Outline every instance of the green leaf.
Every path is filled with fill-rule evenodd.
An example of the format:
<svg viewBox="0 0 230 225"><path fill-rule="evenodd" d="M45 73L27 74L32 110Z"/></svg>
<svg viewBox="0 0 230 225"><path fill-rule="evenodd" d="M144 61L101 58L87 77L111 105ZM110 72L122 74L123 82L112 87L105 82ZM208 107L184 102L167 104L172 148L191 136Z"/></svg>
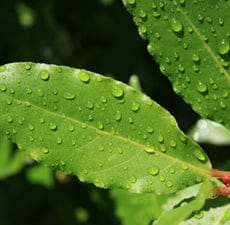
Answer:
<svg viewBox="0 0 230 225"><path fill-rule="evenodd" d="M230 222L230 206L229 201L230 199L226 197L220 197L213 200L211 200L207 201L207 202L202 210L195 213L194 213L192 217L186 221L180 224L181 225L187 225L200 224L211 225L215 224L222 225L228 225Z"/></svg>
<svg viewBox="0 0 230 225"><path fill-rule="evenodd" d="M161 71L169 77L173 84L175 92L183 96L185 101L192 105L194 110L204 117L211 119L223 124L230 129L230 116L229 112L230 100L230 35L229 31L230 23L229 16L230 6L229 1L223 0L210 1L210 0L199 1L177 0L170 1L156 0L151 1L147 0L123 0L124 3L128 10L133 16L135 22L138 26L138 29L141 36L149 40L148 49L150 53L160 65Z"/></svg>
<svg viewBox="0 0 230 225"><path fill-rule="evenodd" d="M121 221L121 225L147 225L149 224L160 215L161 211L161 209L157 201L157 196L152 193L138 194L130 193L124 190L116 189L112 189L111 192L113 199L115 203L116 210L116 214Z"/></svg>
<svg viewBox="0 0 230 225"><path fill-rule="evenodd" d="M81 181L91 182L100 187L121 187L134 192L154 192L158 194L175 192L186 187L200 182L210 177L211 166L208 158L199 146L184 135L179 129L174 118L164 109L140 92L122 83L88 71L53 65L26 63L15 63L1 67L0 78L0 131L13 139L20 149L25 149L36 161L42 161L45 165L60 169L78 176Z"/></svg>
<svg viewBox="0 0 230 225"><path fill-rule="evenodd" d="M199 193L195 199L188 203L172 210L163 212L161 216L159 217L157 221L152 224L157 225L166 225L170 224L171 225L177 225L181 222L183 221L190 216L193 211L198 210L202 208L206 200L207 199L212 197L212 193L213 187L209 182L205 181L201 186Z"/></svg>
<svg viewBox="0 0 230 225"><path fill-rule="evenodd" d="M196 141L202 143L207 143L217 145L229 145L230 143L230 131L220 124L206 119L200 119L192 129L189 133L189 137L190 136Z"/></svg>
<svg viewBox="0 0 230 225"><path fill-rule="evenodd" d="M2 136L0 139L0 180L3 179L4 179L15 174L21 170L25 165L27 160L27 157L23 151L20 151L14 152L14 147L11 141L10 141L5 137Z"/></svg>

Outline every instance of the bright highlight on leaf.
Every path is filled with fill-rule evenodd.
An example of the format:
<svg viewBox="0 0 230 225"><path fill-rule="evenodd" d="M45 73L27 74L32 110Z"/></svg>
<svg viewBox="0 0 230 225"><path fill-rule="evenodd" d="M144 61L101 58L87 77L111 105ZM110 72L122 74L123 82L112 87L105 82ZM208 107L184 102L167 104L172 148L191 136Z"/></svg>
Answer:
<svg viewBox="0 0 230 225"><path fill-rule="evenodd" d="M68 173L77 175L82 181L91 182L100 187L106 188L115 186L124 188L133 192L154 192L158 194L175 192L186 187L203 181L210 177L210 163L207 157L200 147L185 136L179 129L173 117L165 110L144 94L124 84L88 71L53 65L26 63L15 63L0 67L0 121L1 133L13 139L20 149L24 149L35 159L46 165L63 170Z"/></svg>

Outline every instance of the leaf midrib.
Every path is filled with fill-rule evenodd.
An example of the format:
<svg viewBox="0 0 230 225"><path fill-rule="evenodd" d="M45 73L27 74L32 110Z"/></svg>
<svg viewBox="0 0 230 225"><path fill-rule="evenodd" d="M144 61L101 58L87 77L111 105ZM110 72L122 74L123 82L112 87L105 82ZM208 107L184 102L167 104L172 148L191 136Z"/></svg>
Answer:
<svg viewBox="0 0 230 225"><path fill-rule="evenodd" d="M230 80L230 74L228 72L222 65L216 56L214 52L206 42L202 40L202 36L198 29L197 29L195 25L189 17L189 15L188 17L182 7L181 8L178 4L178 2L176 6L180 9L179 11L181 14L185 19L191 26L195 32L198 37L199 40L203 43L204 47L207 51L216 64L218 68L222 69L223 73L228 80Z"/></svg>
<svg viewBox="0 0 230 225"><path fill-rule="evenodd" d="M21 103L26 104L30 103L30 107L34 107L34 108L57 117L65 119L81 125L85 125L90 128L94 130L99 134L100 133L105 135L106 136L112 136L112 137L127 143L131 145L133 145L142 149L147 153L152 152L149 154L155 154L153 153L157 152L157 154L162 156L162 158L166 158L175 163L182 164L188 166L188 168L192 168L193 170L205 175L209 175L210 173L211 172L207 169L196 166L193 164L188 163L190 162L184 161L183 161L179 159L163 153L160 151L153 148L150 148L140 143L135 142L124 137L120 135L114 135L104 130L100 130L100 129L94 126L87 124L89 123L84 123L74 118L67 116L63 113L63 115L57 113L46 109L27 101L18 99L18 98L11 96L10 96L5 93L1 93L4 95L16 101L21 101Z"/></svg>

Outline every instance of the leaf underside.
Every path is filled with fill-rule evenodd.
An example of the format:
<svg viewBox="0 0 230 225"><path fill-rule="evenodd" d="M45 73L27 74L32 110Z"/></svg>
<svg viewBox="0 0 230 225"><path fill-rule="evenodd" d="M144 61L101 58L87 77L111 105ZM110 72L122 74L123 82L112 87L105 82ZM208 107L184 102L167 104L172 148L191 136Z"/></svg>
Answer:
<svg viewBox="0 0 230 225"><path fill-rule="evenodd" d="M229 114L230 101L230 33L229 29L230 25L229 14L230 8L230 4L228 0L197 0L193 1L183 0L175 0L171 1L159 0L123 0L124 3L128 10L133 16L135 23L138 25L138 29L141 36L149 40L148 49L150 53L160 65L161 71L168 76L172 83L175 91L183 97L186 102L192 105L193 109L202 116L223 124L230 129L230 112Z"/></svg>
<svg viewBox="0 0 230 225"><path fill-rule="evenodd" d="M154 192L158 194L171 193L207 179L211 166L209 160L200 147L185 136L179 129L173 117L165 110L145 95L124 84L88 71L53 65L26 63L14 63L0 67L0 132L13 140L20 149L24 149L35 159L46 165L63 170L68 173L77 175L82 181L91 182L100 187L106 188L115 186L124 188L134 192Z"/></svg>

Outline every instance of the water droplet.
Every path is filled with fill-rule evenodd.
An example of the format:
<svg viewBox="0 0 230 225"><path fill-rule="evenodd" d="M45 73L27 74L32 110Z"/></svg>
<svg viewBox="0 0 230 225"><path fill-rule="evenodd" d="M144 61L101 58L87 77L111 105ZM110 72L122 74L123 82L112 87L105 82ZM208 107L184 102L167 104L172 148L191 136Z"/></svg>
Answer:
<svg viewBox="0 0 230 225"><path fill-rule="evenodd" d="M47 148L42 148L42 151L44 154L48 154L49 153L49 149Z"/></svg>
<svg viewBox="0 0 230 225"><path fill-rule="evenodd" d="M29 124L29 126L28 126L30 131L34 131L35 127L33 125Z"/></svg>
<svg viewBox="0 0 230 225"><path fill-rule="evenodd" d="M163 182L165 181L165 177L164 176L160 176L159 179L162 183Z"/></svg>
<svg viewBox="0 0 230 225"><path fill-rule="evenodd" d="M188 166L186 164L182 164L181 167L181 169L186 170L188 170Z"/></svg>
<svg viewBox="0 0 230 225"><path fill-rule="evenodd" d="M135 176L131 176L130 179L131 184L132 183L136 183L137 182L137 178Z"/></svg>
<svg viewBox="0 0 230 225"><path fill-rule="evenodd" d="M164 145L161 145L160 147L160 151L164 153L166 152L166 149Z"/></svg>
<svg viewBox="0 0 230 225"><path fill-rule="evenodd" d="M134 102L133 102L131 106L132 111L136 112L140 109L140 105L138 103Z"/></svg>
<svg viewBox="0 0 230 225"><path fill-rule="evenodd" d="M114 87L113 87L112 91L112 95L115 97L119 98L123 96L124 95L124 91L123 88L116 86Z"/></svg>
<svg viewBox="0 0 230 225"><path fill-rule="evenodd" d="M203 22L203 17L200 13L197 17L197 18L199 22Z"/></svg>
<svg viewBox="0 0 230 225"><path fill-rule="evenodd" d="M185 69L180 63L178 66L178 68L179 72L184 73Z"/></svg>
<svg viewBox="0 0 230 225"><path fill-rule="evenodd" d="M221 100L219 104L221 109L226 109L227 108L226 104L222 101Z"/></svg>
<svg viewBox="0 0 230 225"><path fill-rule="evenodd" d="M104 129L104 125L100 120L98 123L98 127L101 131L102 130Z"/></svg>
<svg viewBox="0 0 230 225"><path fill-rule="evenodd" d="M73 132L75 129L75 127L71 124L68 126L68 130L71 132Z"/></svg>
<svg viewBox="0 0 230 225"><path fill-rule="evenodd" d="M159 135L158 138L158 142L163 143L164 141L164 137L161 135Z"/></svg>
<svg viewBox="0 0 230 225"><path fill-rule="evenodd" d="M175 169L174 168L170 168L169 171L170 174L174 174L175 173Z"/></svg>
<svg viewBox="0 0 230 225"><path fill-rule="evenodd" d="M161 14L159 12L155 11L152 13L152 16L156 18L160 18Z"/></svg>
<svg viewBox="0 0 230 225"><path fill-rule="evenodd" d="M104 151L104 147L100 145L99 147L99 151L102 152Z"/></svg>
<svg viewBox="0 0 230 225"><path fill-rule="evenodd" d="M80 71L79 76L80 80L85 83L88 83L90 81L90 77L89 73L88 73L84 71Z"/></svg>
<svg viewBox="0 0 230 225"><path fill-rule="evenodd" d="M88 114L88 120L91 121L94 119L94 116L90 114L89 116Z"/></svg>
<svg viewBox="0 0 230 225"><path fill-rule="evenodd" d="M138 30L140 35L144 38L147 31L147 30L146 26L142 25L138 28Z"/></svg>
<svg viewBox="0 0 230 225"><path fill-rule="evenodd" d="M140 10L139 12L139 16L143 19L146 19L147 15L145 11L144 10Z"/></svg>
<svg viewBox="0 0 230 225"><path fill-rule="evenodd" d="M58 144L62 144L62 138L58 137L57 136L56 143Z"/></svg>
<svg viewBox="0 0 230 225"><path fill-rule="evenodd" d="M10 116L7 117L7 122L10 123L12 123L13 122L13 118Z"/></svg>
<svg viewBox="0 0 230 225"><path fill-rule="evenodd" d="M50 76L48 71L44 70L42 70L39 75L42 80L47 81L49 79L49 75Z"/></svg>
<svg viewBox="0 0 230 225"><path fill-rule="evenodd" d="M219 54L224 55L228 53L230 49L230 45L228 41L226 39L222 39L219 45L219 46L218 50Z"/></svg>
<svg viewBox="0 0 230 225"><path fill-rule="evenodd" d="M200 57L196 54L193 54L192 59L193 61L197 63L198 62L200 61Z"/></svg>
<svg viewBox="0 0 230 225"><path fill-rule="evenodd" d="M204 93L207 92L208 88L206 84L204 82L200 81L199 81L196 87L197 87L197 89L200 93Z"/></svg>
<svg viewBox="0 0 230 225"><path fill-rule="evenodd" d="M122 117L121 113L119 112L121 111L116 111L115 116L114 114L114 118L116 121L120 121Z"/></svg>
<svg viewBox="0 0 230 225"><path fill-rule="evenodd" d="M147 132L149 133L153 133L154 131L155 130L151 127L149 125L146 129Z"/></svg>
<svg viewBox="0 0 230 225"><path fill-rule="evenodd" d="M194 155L197 159L201 161L205 161L206 159L205 155L199 150L198 149L194 151Z"/></svg>
<svg viewBox="0 0 230 225"><path fill-rule="evenodd" d="M93 109L94 108L94 104L92 102L88 101L86 107L89 109Z"/></svg>
<svg viewBox="0 0 230 225"><path fill-rule="evenodd" d="M106 102L107 104L107 98L104 96L101 97L101 102L105 104Z"/></svg>
<svg viewBox="0 0 230 225"><path fill-rule="evenodd" d="M182 31L183 27L183 26L180 20L179 20L175 18L174 17L171 21L171 24L170 25L172 30L177 33Z"/></svg>
<svg viewBox="0 0 230 225"><path fill-rule="evenodd" d="M54 123L50 123L49 126L50 129L54 131L57 130L57 125Z"/></svg>
<svg viewBox="0 0 230 225"><path fill-rule="evenodd" d="M197 219L199 219L203 218L204 214L203 212L198 212L193 216Z"/></svg>
<svg viewBox="0 0 230 225"><path fill-rule="evenodd" d="M170 146L173 148L175 148L177 145L175 141L173 140L170 141Z"/></svg>
<svg viewBox="0 0 230 225"><path fill-rule="evenodd" d="M39 97L43 97L44 95L43 91L40 89L38 89L37 92Z"/></svg>
<svg viewBox="0 0 230 225"><path fill-rule="evenodd" d="M219 18L219 20L218 21L221 26L223 26L224 22L223 18Z"/></svg>
<svg viewBox="0 0 230 225"><path fill-rule="evenodd" d="M170 188L171 187L173 187L173 183L171 181L167 181L166 184L166 186Z"/></svg>
<svg viewBox="0 0 230 225"><path fill-rule="evenodd" d="M24 69L29 70L31 69L31 64L29 63L24 63L23 65Z"/></svg>
<svg viewBox="0 0 230 225"><path fill-rule="evenodd" d="M66 92L66 94L65 92L63 96L64 98L64 99L68 100L72 100L76 98L76 94L68 92Z"/></svg>
<svg viewBox="0 0 230 225"><path fill-rule="evenodd" d="M151 168L148 170L148 172L149 174L155 176L159 174L159 168L155 166Z"/></svg>
<svg viewBox="0 0 230 225"><path fill-rule="evenodd" d="M0 85L0 89L3 93L4 92L7 90L7 86L3 84Z"/></svg>
<svg viewBox="0 0 230 225"><path fill-rule="evenodd" d="M132 117L129 117L128 120L129 123L132 124L133 124L134 121Z"/></svg>

